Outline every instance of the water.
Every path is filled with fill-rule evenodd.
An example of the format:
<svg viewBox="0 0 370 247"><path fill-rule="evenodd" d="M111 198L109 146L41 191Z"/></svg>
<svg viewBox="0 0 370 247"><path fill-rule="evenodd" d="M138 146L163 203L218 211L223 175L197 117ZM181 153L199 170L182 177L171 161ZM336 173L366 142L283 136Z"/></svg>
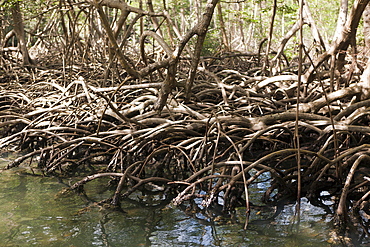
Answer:
<svg viewBox="0 0 370 247"><path fill-rule="evenodd" d="M140 202L141 194L133 195L132 200L125 201L122 205L125 212L114 212L92 205L91 201L99 201L112 195L112 191L103 189L107 181L103 179L88 184L86 189L89 200L75 194L59 196L59 192L69 184L78 180L76 179L59 180L51 177L31 176L31 171L26 168L19 168L9 171L3 171L0 175L0 246L151 246L329 246L330 218L322 209L314 207L303 200L301 225L298 231L291 223L294 213L294 205L287 206L279 217L272 222L264 221L271 213L253 210L251 216L251 222L247 231L242 230L245 218L243 208L238 209L236 215L236 221L222 221L212 224L201 216L197 219L188 216L179 208L166 203L149 206L145 206Z"/></svg>

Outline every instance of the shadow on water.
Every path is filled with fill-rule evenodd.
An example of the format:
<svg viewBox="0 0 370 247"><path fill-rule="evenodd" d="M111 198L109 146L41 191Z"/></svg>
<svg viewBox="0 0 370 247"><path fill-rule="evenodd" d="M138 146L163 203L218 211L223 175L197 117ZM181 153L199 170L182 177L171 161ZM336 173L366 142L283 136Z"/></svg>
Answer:
<svg viewBox="0 0 370 247"><path fill-rule="evenodd" d="M143 197L139 194L132 195L131 198L122 203L125 213L108 210L95 206L84 198L74 194L61 197L57 196L60 191L75 180L60 180L56 178L37 176L31 176L32 172L26 168L20 168L0 173L0 236L1 246L329 246L330 218L323 209L311 205L303 199L301 225L298 231L293 228L291 224L294 213L294 205L286 206L278 217L273 220L266 221L272 212L260 210L253 210L248 230L243 231L243 223L245 219L243 208L237 209L234 220L217 220L211 221L201 215L197 217L191 217L179 207L175 207L163 200L157 200L157 204L147 201L149 197ZM102 188L107 184L107 180L99 180L89 183L86 187L86 191L92 201L100 201L113 193ZM258 194L258 188L255 188L255 194Z"/></svg>

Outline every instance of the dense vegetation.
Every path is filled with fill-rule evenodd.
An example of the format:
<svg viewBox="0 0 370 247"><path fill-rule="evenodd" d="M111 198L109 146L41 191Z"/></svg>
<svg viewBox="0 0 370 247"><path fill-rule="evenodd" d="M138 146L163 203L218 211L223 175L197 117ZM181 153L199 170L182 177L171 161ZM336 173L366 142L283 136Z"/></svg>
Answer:
<svg viewBox="0 0 370 247"><path fill-rule="evenodd" d="M89 1L8 1L2 3L0 21L0 80L1 86L0 105L1 131L0 148L21 151L22 155L6 168L12 168L28 161L33 171L56 176L87 176L70 187L83 194L84 183L103 177L112 177L113 195L98 204L120 208L121 200L139 189L146 197L156 192L164 195L158 200L171 199L175 205L186 205L187 211L195 217L200 212L211 219L216 216L207 211L220 206L225 217L233 213L236 207L245 207L247 216L255 205L249 203L248 186L268 179L270 185L262 199L263 205L275 205L278 213L284 203L297 202L298 218L300 198L307 197L311 203L322 207L329 213L333 213L338 230L335 241L355 245L368 241L370 209L369 185L370 181L369 152L370 63L368 59L370 11L366 0L342 1L328 5L318 1L265 1L255 0L231 2L207 1L167 1L127 2L115 0ZM333 200L333 206L326 205L327 200Z"/></svg>

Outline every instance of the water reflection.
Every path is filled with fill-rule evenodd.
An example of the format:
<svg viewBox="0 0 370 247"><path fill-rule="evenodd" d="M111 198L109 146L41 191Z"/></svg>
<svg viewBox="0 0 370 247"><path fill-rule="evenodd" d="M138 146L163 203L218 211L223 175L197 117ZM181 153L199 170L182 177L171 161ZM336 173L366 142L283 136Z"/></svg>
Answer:
<svg viewBox="0 0 370 247"><path fill-rule="evenodd" d="M99 201L111 195L112 191L101 189L107 182L103 180L90 183L86 188L90 202L74 194L58 198L57 194L68 184L77 180L71 181L67 180L59 181L55 178L27 175L30 171L22 169L0 172L0 226L2 230L0 234L0 240L3 246L152 246L300 246L328 246L329 218L322 209L313 206L304 201L302 205L302 224L298 233L291 229L291 218L294 213L294 205L285 207L282 213L272 221L263 221L272 213L254 210L251 216L251 221L247 231L242 230L245 217L243 208L237 210L234 220L221 220L217 222L208 221L199 215L198 220L186 214L178 208L166 203L150 206L149 200L145 205L139 202L140 195L134 195L122 205L126 213L114 212L95 206L91 206L92 201ZM80 211L87 207L88 210Z"/></svg>

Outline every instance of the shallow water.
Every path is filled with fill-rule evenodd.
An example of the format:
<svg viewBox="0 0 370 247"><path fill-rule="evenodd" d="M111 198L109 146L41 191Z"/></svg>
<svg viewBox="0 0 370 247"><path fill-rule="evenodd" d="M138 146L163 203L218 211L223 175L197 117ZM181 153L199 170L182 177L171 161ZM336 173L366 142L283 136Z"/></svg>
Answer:
<svg viewBox="0 0 370 247"><path fill-rule="evenodd" d="M291 223L294 215L294 205L286 206L283 212L272 222L264 221L272 212L252 211L250 223L246 231L242 230L245 219L243 209L237 210L236 217L238 223L219 223L211 224L199 216L199 220L189 217L177 207L168 204L153 206L144 206L136 202L141 196L135 194L132 199L138 199L122 203L125 213L106 210L95 206L86 208L89 204L84 198L74 194L60 197L58 193L70 183L78 179L61 181L56 178L26 175L31 172L25 168L18 168L13 170L0 172L0 240L1 246L329 246L330 219L321 208L314 207L303 200L300 227L298 231ZM101 180L89 183L86 188L91 200L99 201L110 196L113 192L102 189L107 180ZM258 194L259 189L255 187L254 192Z"/></svg>

